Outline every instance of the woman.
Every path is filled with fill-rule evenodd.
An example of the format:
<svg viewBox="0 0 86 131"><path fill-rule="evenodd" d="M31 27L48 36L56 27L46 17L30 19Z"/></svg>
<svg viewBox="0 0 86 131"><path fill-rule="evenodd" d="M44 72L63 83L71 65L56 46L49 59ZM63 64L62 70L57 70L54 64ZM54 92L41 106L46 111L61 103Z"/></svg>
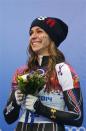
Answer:
<svg viewBox="0 0 86 131"><path fill-rule="evenodd" d="M4 110L4 116L6 121L10 124L17 120L19 118L18 124L15 130L18 131L48 131L46 130L53 131L65 131L64 125L81 126L83 119L83 104L81 92L80 87L79 79L73 68L65 61L65 58L63 54L58 48L60 44L64 41L67 35L68 31L68 26L61 20L57 18L47 17L39 17L34 20L31 25L30 30L30 43L28 49L29 54L29 58L26 66L17 69L13 77L12 84L12 92L10 97ZM38 70L38 69L42 69L44 72L46 80L46 84L44 85L43 89L41 89L36 96L29 94L27 94L26 98L25 96L18 88L18 84L17 79L18 75L23 75L30 72ZM20 118L19 117L20 110L21 108L24 109L23 115ZM67 109L64 108L67 107Z"/></svg>

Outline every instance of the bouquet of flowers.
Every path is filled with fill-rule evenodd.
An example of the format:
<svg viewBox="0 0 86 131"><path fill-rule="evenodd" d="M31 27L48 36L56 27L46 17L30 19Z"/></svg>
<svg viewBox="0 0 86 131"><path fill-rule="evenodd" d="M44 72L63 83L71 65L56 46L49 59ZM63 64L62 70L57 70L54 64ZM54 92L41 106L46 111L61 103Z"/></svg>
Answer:
<svg viewBox="0 0 86 131"><path fill-rule="evenodd" d="M39 69L37 70L32 72L28 74L25 74L21 76L18 76L17 80L18 82L18 87L21 91L22 93L26 95L29 94L35 95L44 87L45 83L45 79L44 70L43 69Z"/></svg>

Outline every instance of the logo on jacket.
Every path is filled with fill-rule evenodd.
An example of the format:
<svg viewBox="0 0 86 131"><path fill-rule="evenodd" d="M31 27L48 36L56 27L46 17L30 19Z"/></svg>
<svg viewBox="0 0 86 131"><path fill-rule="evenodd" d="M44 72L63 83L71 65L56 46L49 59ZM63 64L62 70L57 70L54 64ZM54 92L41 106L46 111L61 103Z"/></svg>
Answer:
<svg viewBox="0 0 86 131"><path fill-rule="evenodd" d="M60 65L59 68L58 75L63 75L62 71L61 70L63 65Z"/></svg>

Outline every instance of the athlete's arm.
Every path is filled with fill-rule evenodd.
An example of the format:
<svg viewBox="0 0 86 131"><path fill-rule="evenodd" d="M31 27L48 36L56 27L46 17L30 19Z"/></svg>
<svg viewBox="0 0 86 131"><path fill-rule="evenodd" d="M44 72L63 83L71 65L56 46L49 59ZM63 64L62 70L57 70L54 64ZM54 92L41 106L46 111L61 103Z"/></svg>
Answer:
<svg viewBox="0 0 86 131"><path fill-rule="evenodd" d="M12 86L10 96L5 107L3 111L4 117L7 123L10 124L17 120L19 116L20 109L21 105L20 107L16 102L15 94L15 90L17 86L17 80L16 79L19 73L18 69L17 69L14 74L12 80Z"/></svg>
<svg viewBox="0 0 86 131"><path fill-rule="evenodd" d="M58 77L59 82L63 90L64 97L65 103L67 107L68 111L64 111L56 110L56 109L45 106L39 101L36 102L34 106L34 109L35 107L37 113L46 117L47 117L52 120L56 122L59 122L64 124L77 126L81 126L83 119L83 102L80 88L80 84L77 76L74 71L72 72L67 65L63 63L64 64L58 65L56 66L56 70Z"/></svg>
<svg viewBox="0 0 86 131"><path fill-rule="evenodd" d="M19 116L20 109L21 105L20 107L16 102L15 95L14 96L15 92L14 89L11 94L5 107L3 112L5 119L8 124L10 124L17 120Z"/></svg>
<svg viewBox="0 0 86 131"><path fill-rule="evenodd" d="M18 86L17 79L18 75L23 75L26 70L27 70L27 66L25 65L21 67L16 70L14 74L12 79L12 83L11 94L3 111L4 116L7 123L10 124L17 120L19 117L20 109L21 107L16 100L15 96L15 92L17 88L18 90Z"/></svg>
<svg viewBox="0 0 86 131"><path fill-rule="evenodd" d="M75 89L73 90L74 89L67 91L69 92L64 92L65 101L66 101L68 109L68 111L62 111L52 108L45 106L39 101L36 102L34 106L34 107L36 111L39 115L43 115L43 116L47 117L53 121L59 123L59 122L67 125L80 126L81 126L83 118L83 113L82 102L82 98L79 99L78 98L80 96L81 98L80 93L80 89ZM71 94L69 98L68 93L72 93ZM72 101L72 99L76 99L73 101L76 101L76 103ZM75 95L76 92L76 97ZM76 98L71 98L74 97ZM70 98L70 102L69 100ZM78 99L78 101L76 100Z"/></svg>

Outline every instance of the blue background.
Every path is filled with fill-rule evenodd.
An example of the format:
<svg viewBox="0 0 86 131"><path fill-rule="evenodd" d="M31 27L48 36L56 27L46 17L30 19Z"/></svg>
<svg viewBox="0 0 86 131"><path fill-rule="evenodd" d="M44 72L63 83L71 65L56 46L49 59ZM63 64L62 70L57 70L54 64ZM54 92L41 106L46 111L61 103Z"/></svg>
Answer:
<svg viewBox="0 0 86 131"><path fill-rule="evenodd" d="M84 116L83 127L86 128L86 99L86 48L86 0L35 0L0 0L0 64L0 114L0 129L2 129L2 131L13 131L15 127L17 122L16 122L11 125L7 125L7 124L4 120L3 113L3 109L8 99L11 87L11 82L12 76L17 67L18 67L26 63L27 58L27 54L26 52L28 44L29 38L29 28L30 24L35 17L42 16L50 16L57 17L62 19L68 24L69 28L69 33L66 40L65 40L59 48L63 51L68 62L74 67L78 74L80 78L81 83L81 87L84 101Z"/></svg>

